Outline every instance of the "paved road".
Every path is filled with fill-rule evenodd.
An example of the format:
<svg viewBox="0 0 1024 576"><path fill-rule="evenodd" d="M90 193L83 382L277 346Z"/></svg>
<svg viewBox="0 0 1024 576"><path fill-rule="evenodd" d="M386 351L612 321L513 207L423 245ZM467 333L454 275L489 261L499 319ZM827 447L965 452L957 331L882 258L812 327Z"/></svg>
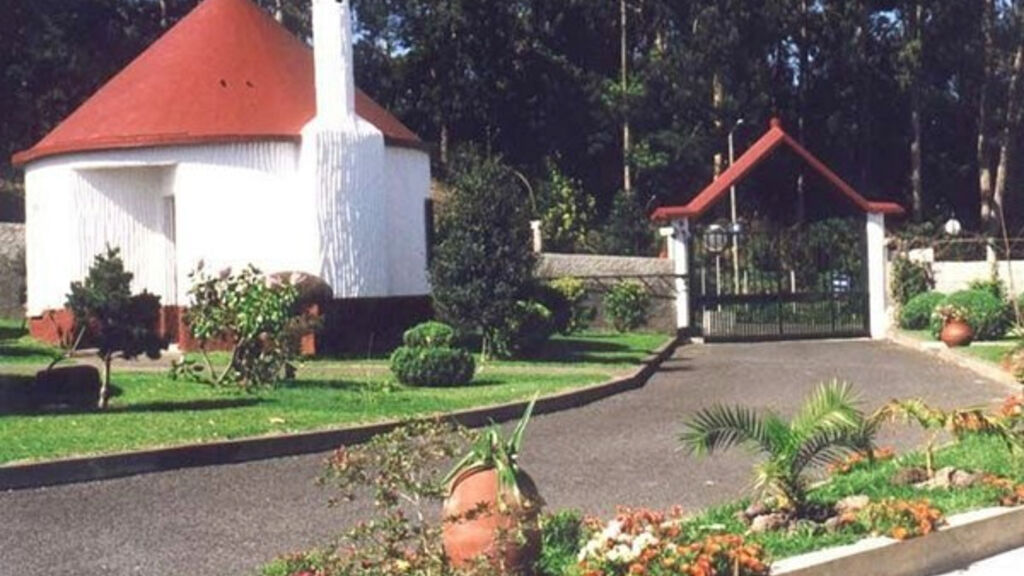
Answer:
<svg viewBox="0 0 1024 576"><path fill-rule="evenodd" d="M925 355L888 344L850 341L693 346L680 348L645 387L576 410L537 417L528 430L523 463L537 481L550 508L576 507L595 514L610 514L617 505L664 507L679 504L692 510L738 496L749 484L749 463L741 451L697 462L677 450L676 438L683 415L715 402L738 402L790 412L819 381L837 376L855 382L870 408L892 397L918 395L941 405L950 406L992 401L1007 395L1007 388ZM184 470L92 483L0 494L0 576L180 575L215 576L246 574L273 556L320 542L341 531L366 508L326 509L327 494L313 485L323 454L226 466ZM897 443L907 443L909 437L902 434Z"/></svg>

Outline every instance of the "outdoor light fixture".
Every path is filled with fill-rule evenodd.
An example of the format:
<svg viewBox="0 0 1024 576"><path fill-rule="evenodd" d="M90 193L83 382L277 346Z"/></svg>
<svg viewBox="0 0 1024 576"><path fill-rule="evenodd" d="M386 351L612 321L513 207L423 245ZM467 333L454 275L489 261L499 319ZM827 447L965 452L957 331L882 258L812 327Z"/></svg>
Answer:
<svg viewBox="0 0 1024 576"><path fill-rule="evenodd" d="M709 253L720 254L725 248L728 242L729 233L724 227L718 224L711 224L706 229L704 235L704 244Z"/></svg>
<svg viewBox="0 0 1024 576"><path fill-rule="evenodd" d="M729 224L728 229L728 233L733 236L737 236L743 234L743 226L741 222L737 221L734 221Z"/></svg>
<svg viewBox="0 0 1024 576"><path fill-rule="evenodd" d="M960 222L953 215L944 225L944 230L947 235L952 236L958 236L962 230L962 226Z"/></svg>

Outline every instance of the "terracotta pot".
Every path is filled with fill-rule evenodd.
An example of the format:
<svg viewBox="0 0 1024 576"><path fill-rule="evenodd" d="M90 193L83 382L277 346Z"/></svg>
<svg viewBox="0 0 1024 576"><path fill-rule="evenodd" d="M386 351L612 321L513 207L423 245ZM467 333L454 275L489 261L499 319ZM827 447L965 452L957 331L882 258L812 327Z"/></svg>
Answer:
<svg viewBox="0 0 1024 576"><path fill-rule="evenodd" d="M475 566L482 558L488 558L493 565L504 565L506 574L532 574L534 564L540 554L540 538L539 517L541 500L532 479L524 473L520 474L519 485L527 505L521 505L506 497L507 510L503 513L498 509L499 485L497 472L492 468L466 470L453 480L449 495L444 504L443 542L446 555L452 566L458 568Z"/></svg>
<svg viewBox="0 0 1024 576"><path fill-rule="evenodd" d="M967 323L960 320L952 320L945 323L940 334L940 339L949 347L957 347L969 345L973 337L973 332L971 328Z"/></svg>

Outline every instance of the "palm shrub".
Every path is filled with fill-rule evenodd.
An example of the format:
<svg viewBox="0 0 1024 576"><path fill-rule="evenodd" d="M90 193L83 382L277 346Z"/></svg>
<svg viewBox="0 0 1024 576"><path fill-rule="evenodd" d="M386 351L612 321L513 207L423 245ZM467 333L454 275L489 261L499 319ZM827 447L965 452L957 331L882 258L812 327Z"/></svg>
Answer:
<svg viewBox="0 0 1024 576"><path fill-rule="evenodd" d="M748 407L716 405L702 410L687 421L680 439L685 448L696 455L707 455L741 445L750 447L765 456L765 460L755 465L756 488L763 497L774 497L781 506L801 515L807 512L808 470L828 464L851 452L873 454L875 427L863 414L850 384L836 379L819 386L806 401L797 415L789 421L771 411L760 413Z"/></svg>
<svg viewBox="0 0 1024 576"><path fill-rule="evenodd" d="M955 292L947 297L941 304L955 306L966 311L966 321L973 331L975 339L982 340L991 340L998 339L1004 336L1010 324L1010 316L1007 312L1007 305L988 289L966 290ZM943 320L941 316L933 314L930 326L933 336L938 337L943 327Z"/></svg>
<svg viewBox="0 0 1024 576"><path fill-rule="evenodd" d="M964 436L971 434L995 436L1004 441L1008 449L1015 452L1020 447L1020 439L1013 431L1012 421L995 415L986 414L981 408L961 408L946 410L935 408L920 399L893 400L874 413L869 420L872 427L876 428L885 422L898 421L911 421L917 423L920 427L929 432L925 447L926 467L929 476L934 476L934 448L941 432L947 432L959 442Z"/></svg>
<svg viewBox="0 0 1024 576"><path fill-rule="evenodd" d="M899 312L899 322L901 328L909 330L921 330L929 328L933 312L946 298L945 294L938 292L931 291L918 294L905 303L904 303Z"/></svg>

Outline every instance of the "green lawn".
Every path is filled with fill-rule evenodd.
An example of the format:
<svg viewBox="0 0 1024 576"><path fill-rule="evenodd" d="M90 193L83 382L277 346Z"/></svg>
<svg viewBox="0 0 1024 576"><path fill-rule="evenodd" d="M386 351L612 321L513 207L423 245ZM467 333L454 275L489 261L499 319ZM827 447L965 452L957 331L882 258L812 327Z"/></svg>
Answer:
<svg viewBox="0 0 1024 576"><path fill-rule="evenodd" d="M577 336L554 338L541 358L528 362L489 362L479 367L473 384L460 388L407 388L394 382L384 360L312 360L299 369L297 379L273 390L247 394L171 379L162 372L115 372L112 380L117 392L107 412L54 413L36 414L0 410L0 463L112 452L252 436L313 430L394 418L411 417L529 398L536 392L544 394L596 384L628 371L669 339L662 334L628 334L588 333ZM26 339L10 325L0 338L0 387L29 384L36 365L45 365L53 352Z"/></svg>
<svg viewBox="0 0 1024 576"><path fill-rule="evenodd" d="M956 351L1002 367L1003 358L1008 354L1016 347L1017 342L997 342L999 343L973 344L967 347L960 348Z"/></svg>

